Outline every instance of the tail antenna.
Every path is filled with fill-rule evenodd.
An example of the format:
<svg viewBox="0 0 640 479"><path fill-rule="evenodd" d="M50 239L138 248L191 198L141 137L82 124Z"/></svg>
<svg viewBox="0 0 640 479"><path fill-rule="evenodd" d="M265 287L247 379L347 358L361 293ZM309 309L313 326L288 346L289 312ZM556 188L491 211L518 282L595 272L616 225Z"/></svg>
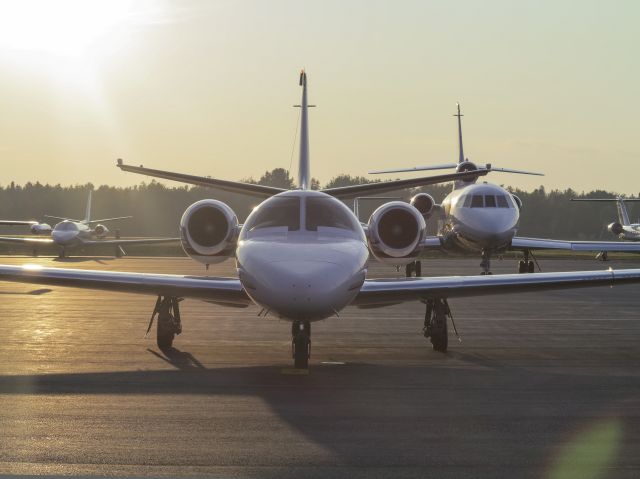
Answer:
<svg viewBox="0 0 640 479"><path fill-rule="evenodd" d="M465 160L463 148L462 132L461 121L461 117L464 116L461 112L459 103L456 103L457 109L457 113L452 116L457 117L458 121L459 144L459 158L458 163L463 163Z"/></svg>

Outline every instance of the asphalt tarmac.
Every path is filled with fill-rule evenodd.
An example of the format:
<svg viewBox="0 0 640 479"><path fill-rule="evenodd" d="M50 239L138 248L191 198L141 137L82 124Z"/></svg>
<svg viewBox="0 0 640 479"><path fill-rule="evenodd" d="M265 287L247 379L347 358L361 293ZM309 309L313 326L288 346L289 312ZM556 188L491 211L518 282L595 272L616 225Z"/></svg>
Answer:
<svg viewBox="0 0 640 479"><path fill-rule="evenodd" d="M419 303L374 310L347 309L339 317L312 324L312 357L309 375L290 375L290 323L257 316L258 308L229 309L187 299L181 306L184 331L175 341L173 351L161 352L152 337L143 338L155 299L151 297L0 282L0 474L164 476L368 478L385 477L491 478L496 477L577 477L640 478L640 287L632 286L459 299L450 303L463 342L451 335L448 354L435 353L421 334L424 311ZM50 258L0 257L3 264L37 263L52 266L203 275L204 269L186 258L71 258L63 262ZM640 267L640 259L605 263L585 260L541 260L544 271ZM423 263L425 275L478 274L478 259L439 259ZM234 275L234 264L230 260L209 270L211 275ZM494 261L494 273L515 272L514 260ZM372 266L372 276L396 276L392 268Z"/></svg>

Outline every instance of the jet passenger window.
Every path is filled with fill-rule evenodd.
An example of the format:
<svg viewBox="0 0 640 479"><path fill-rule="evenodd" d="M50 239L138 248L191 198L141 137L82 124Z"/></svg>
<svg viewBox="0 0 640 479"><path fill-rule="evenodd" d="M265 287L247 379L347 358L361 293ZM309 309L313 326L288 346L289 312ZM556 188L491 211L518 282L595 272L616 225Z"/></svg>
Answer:
<svg viewBox="0 0 640 479"><path fill-rule="evenodd" d="M497 206L501 208L509 208L506 197L503 195L498 195L496 196L497 202Z"/></svg>
<svg viewBox="0 0 640 479"><path fill-rule="evenodd" d="M485 195L485 207L496 207L496 199L494 195Z"/></svg>
<svg viewBox="0 0 640 479"><path fill-rule="evenodd" d="M473 195L472 198L471 203L471 207L474 208L482 208L484 205L483 196L481 195Z"/></svg>
<svg viewBox="0 0 640 479"><path fill-rule="evenodd" d="M318 231L318 227L326 227L335 228L352 231L357 231L359 225L350 210L343 204L337 200L327 197L307 197L306 202L306 230L311 231Z"/></svg>
<svg viewBox="0 0 640 479"><path fill-rule="evenodd" d="M298 231L300 228L300 197L273 197L262 204L251 214L247 220L248 224L246 228L249 231L254 231L259 229L277 227L285 227L290 231Z"/></svg>

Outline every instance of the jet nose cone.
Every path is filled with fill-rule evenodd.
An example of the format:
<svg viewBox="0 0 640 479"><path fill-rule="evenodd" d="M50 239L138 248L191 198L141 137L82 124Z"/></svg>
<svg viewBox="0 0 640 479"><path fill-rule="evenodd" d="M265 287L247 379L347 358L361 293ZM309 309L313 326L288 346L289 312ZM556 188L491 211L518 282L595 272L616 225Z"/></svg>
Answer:
<svg viewBox="0 0 640 479"><path fill-rule="evenodd" d="M244 283L248 293L259 303L268 307L282 316L293 319L317 319L324 318L333 314L341 309L352 300L358 290L359 278L354 278L349 269L340 264L331 262L311 260L294 260L290 261L275 261L267 262L260 268L253 272L251 278Z"/></svg>

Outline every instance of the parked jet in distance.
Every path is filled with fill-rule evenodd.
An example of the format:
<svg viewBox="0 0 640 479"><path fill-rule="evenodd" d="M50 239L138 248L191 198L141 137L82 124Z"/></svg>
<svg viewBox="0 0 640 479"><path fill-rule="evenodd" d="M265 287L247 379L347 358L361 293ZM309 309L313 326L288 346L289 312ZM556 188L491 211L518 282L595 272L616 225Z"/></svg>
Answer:
<svg viewBox="0 0 640 479"><path fill-rule="evenodd" d="M157 299L149 325L158 317L156 333L160 349L169 348L183 328L178 303L185 298L194 298L226 306L245 306L255 304L262 308L259 315L276 317L292 322L292 354L296 368L309 367L311 323L337 314L348 305L364 308L382 307L410 301L425 303L424 333L436 351L446 351L448 343L449 298L640 282L640 269L512 275L374 279L366 279L370 254L378 260L393 264L405 264L415 260L422 248L426 227L423 214L411 204L400 201L386 202L374 212L364 227L341 199L394 190L402 187L463 179L487 174L489 170L454 173L437 177L394 181L314 191L310 189L310 169L308 132L307 75L302 71L300 77L302 89L298 189L285 191L277 188L179 174L119 164L120 169L266 197L241 226L232 209L223 202L212 199L198 201L187 208L180 221L180 232L184 250L193 259L206 265L220 262L235 256L238 278L226 278L52 268L0 265L0 280L156 295Z"/></svg>
<svg viewBox="0 0 640 479"><path fill-rule="evenodd" d="M619 196L615 198L572 198L571 201L600 202L616 202L616 206L618 211L618 222L612 222L607 227L608 231L615 235L620 239L626 241L640 241L640 223L631 223L629 217L625 202L631 202L640 201L640 198L624 198ZM603 261L608 261L608 251L602 251L595 257Z"/></svg>
<svg viewBox="0 0 640 479"><path fill-rule="evenodd" d="M437 250L449 252L481 253L481 274L491 274L490 261L492 256L509 251L522 251L524 259L519 261L517 273L534 273L533 250L600 251L621 252L640 252L640 244L627 244L619 242L573 241L520 237L516 236L522 202L517 196L500 186L483 182L478 185L476 178L455 181L452 192L438 205L432 197L425 193L416 194L409 203L417 208L427 220L432 217L438 218L438 232L436 236L425 237L422 244L424 250ZM441 165L371 171L370 174L392 173L450 168L455 167L457 172L468 171L494 171L525 174L541 174L505 168L495 168L488 164L484 167L479 167L464 157L462 134L460 105L458 103L456 116L458 121L459 155L458 163ZM407 265L406 275L410 277L414 271L419 277L422 265L418 261Z"/></svg>
<svg viewBox="0 0 640 479"><path fill-rule="evenodd" d="M46 223L41 223L35 220L31 221L13 220L0 220L0 226L29 226L30 232L36 235L46 235L51 234L52 229L50 225Z"/></svg>
<svg viewBox="0 0 640 479"><path fill-rule="evenodd" d="M115 249L115 256L120 257L125 255L123 245L129 245L176 242L180 238L157 238L123 239L117 238L113 240L106 239L109 231L103 222L132 218L129 216L92 220L91 215L92 192L90 189L87 203L85 216L84 220L78 220L48 215L44 217L62 220L50 230L51 238L6 237L0 236L0 243L7 243L27 245L33 249L35 256L38 246L53 244L60 247L59 258L67 258L67 250L73 248L82 248L100 245L113 245Z"/></svg>

